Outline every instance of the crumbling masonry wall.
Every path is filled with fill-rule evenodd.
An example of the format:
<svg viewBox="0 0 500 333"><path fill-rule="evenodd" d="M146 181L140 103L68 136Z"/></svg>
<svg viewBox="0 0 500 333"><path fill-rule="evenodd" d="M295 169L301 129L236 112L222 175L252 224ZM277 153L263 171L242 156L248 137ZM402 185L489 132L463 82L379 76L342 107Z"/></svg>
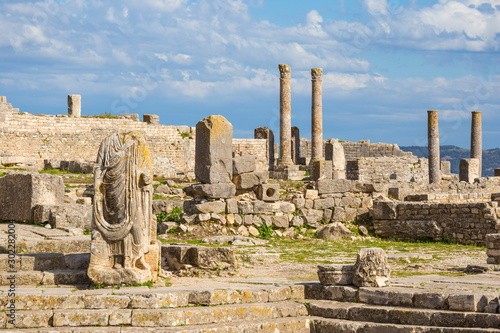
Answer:
<svg viewBox="0 0 500 333"><path fill-rule="evenodd" d="M414 179L428 179L427 159L419 159L413 155L397 157L396 156L384 157L362 157L356 160L348 160L346 163L346 179L357 180L367 182L375 182L393 180L408 182Z"/></svg>
<svg viewBox="0 0 500 333"><path fill-rule="evenodd" d="M495 227L499 222L500 210L496 201L465 203L422 203L408 202L383 201L373 203L373 222L376 234L384 238L395 238L404 240L431 239L438 241L448 241L465 244L470 243L485 245L486 234L495 233Z"/></svg>
<svg viewBox="0 0 500 333"><path fill-rule="evenodd" d="M194 170L195 132L194 127L157 125L123 118L76 118L63 115L53 116L49 115L15 114L4 114L4 121L0 121L0 162L15 160L23 158L38 169L43 169L44 159L94 161L100 143L105 137L117 132L138 131L145 135L153 162L153 168L156 174L166 176L175 176L176 171L190 171ZM265 140L259 139L235 139L233 143L233 152L257 155L258 165L263 168L266 160L266 153Z"/></svg>

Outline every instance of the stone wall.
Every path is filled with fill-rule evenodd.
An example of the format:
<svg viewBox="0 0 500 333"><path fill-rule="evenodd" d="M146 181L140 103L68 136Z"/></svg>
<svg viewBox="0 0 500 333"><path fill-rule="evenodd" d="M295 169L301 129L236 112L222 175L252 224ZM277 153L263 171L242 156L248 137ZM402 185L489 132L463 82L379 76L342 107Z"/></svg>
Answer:
<svg viewBox="0 0 500 333"><path fill-rule="evenodd" d="M138 131L144 133L147 140L153 163L155 174L167 177L174 177L177 171L190 171L194 170L195 128L187 126L173 126L157 125L125 118L93 118L89 117L75 118L64 115L52 116L41 116L24 113L22 114L4 114L4 121L0 121L0 162L7 163L11 160L26 160L34 164L36 168L43 169L44 159L94 161L101 141L107 136L116 132ZM240 154L251 154L257 156L259 168L265 169L266 153L265 140L259 139L233 139L233 152Z"/></svg>
<svg viewBox="0 0 500 333"><path fill-rule="evenodd" d="M233 139L232 146L233 152L233 156L237 156L252 155L256 156L256 171L267 171L269 168L268 164L269 164L267 145L267 139Z"/></svg>
<svg viewBox="0 0 500 333"><path fill-rule="evenodd" d="M372 143L368 140L362 140L364 141L354 142L346 141L342 142L344 149L346 160L350 161L359 159L363 157L384 157L395 156L402 157L402 156L409 157L413 154L406 152L402 151L397 144L377 143Z"/></svg>
<svg viewBox="0 0 500 333"><path fill-rule="evenodd" d="M373 211L373 222L376 234L384 238L394 238L406 240L431 239L438 241L448 241L465 244L472 243L484 245L487 234L496 232L495 226L500 222L498 218L500 210L496 201L468 203L422 203L387 201L374 202Z"/></svg>
<svg viewBox="0 0 500 333"><path fill-rule="evenodd" d="M386 157L362 157L356 160L348 160L346 163L346 179L357 180L367 182L374 182L396 180L404 182L408 182L412 180L423 180L428 179L428 165L426 159L419 159L411 155L398 157L394 156Z"/></svg>

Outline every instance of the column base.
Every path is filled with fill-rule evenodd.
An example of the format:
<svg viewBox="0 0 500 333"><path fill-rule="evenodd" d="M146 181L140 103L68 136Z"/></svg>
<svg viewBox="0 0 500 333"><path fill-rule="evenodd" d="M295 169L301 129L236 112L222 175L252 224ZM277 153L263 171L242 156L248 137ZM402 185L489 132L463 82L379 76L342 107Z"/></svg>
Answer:
<svg viewBox="0 0 500 333"><path fill-rule="evenodd" d="M274 170L270 171L270 178L277 179L284 179L284 180L293 178L298 176L299 169L299 165L281 166L279 165L274 168Z"/></svg>

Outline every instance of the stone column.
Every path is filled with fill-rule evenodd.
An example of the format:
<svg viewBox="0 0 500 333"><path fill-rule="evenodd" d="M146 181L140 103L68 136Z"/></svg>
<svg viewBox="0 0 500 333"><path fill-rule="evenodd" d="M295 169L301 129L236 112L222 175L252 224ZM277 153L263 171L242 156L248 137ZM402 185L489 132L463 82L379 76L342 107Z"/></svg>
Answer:
<svg viewBox="0 0 500 333"><path fill-rule="evenodd" d="M68 95L68 116L73 117L81 117L81 96L79 95Z"/></svg>
<svg viewBox="0 0 500 333"><path fill-rule="evenodd" d="M312 88L312 107L311 111L312 127L312 150L311 163L312 165L315 161L324 160L323 152L322 117L322 68L311 68Z"/></svg>
<svg viewBox="0 0 500 333"><path fill-rule="evenodd" d="M300 133L299 128L295 126L291 128L291 132L292 156L292 160L294 164L299 164L300 154Z"/></svg>
<svg viewBox="0 0 500 333"><path fill-rule="evenodd" d="M440 172L440 152L439 139L438 116L438 110L428 110L428 151L429 173L429 184L439 183L441 179Z"/></svg>
<svg viewBox="0 0 500 333"><path fill-rule="evenodd" d="M279 64L280 76L280 157L277 163L279 167L291 166L293 163L291 156L291 92L290 83L291 71L289 66L284 64Z"/></svg>
<svg viewBox="0 0 500 333"><path fill-rule="evenodd" d="M477 158L479 161L479 178L482 174L482 116L480 111L473 111L472 114L471 137L471 147L470 158Z"/></svg>

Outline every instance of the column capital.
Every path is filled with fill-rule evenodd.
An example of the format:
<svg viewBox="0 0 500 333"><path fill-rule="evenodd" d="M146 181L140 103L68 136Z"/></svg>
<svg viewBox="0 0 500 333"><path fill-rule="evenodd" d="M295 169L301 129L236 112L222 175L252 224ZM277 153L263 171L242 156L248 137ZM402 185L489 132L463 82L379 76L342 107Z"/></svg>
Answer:
<svg viewBox="0 0 500 333"><path fill-rule="evenodd" d="M312 80L322 80L322 68L312 68L311 70L311 74Z"/></svg>
<svg viewBox="0 0 500 333"><path fill-rule="evenodd" d="M290 78L291 74L291 70L289 66L285 64L279 64L279 68L280 74L281 79L286 79Z"/></svg>

